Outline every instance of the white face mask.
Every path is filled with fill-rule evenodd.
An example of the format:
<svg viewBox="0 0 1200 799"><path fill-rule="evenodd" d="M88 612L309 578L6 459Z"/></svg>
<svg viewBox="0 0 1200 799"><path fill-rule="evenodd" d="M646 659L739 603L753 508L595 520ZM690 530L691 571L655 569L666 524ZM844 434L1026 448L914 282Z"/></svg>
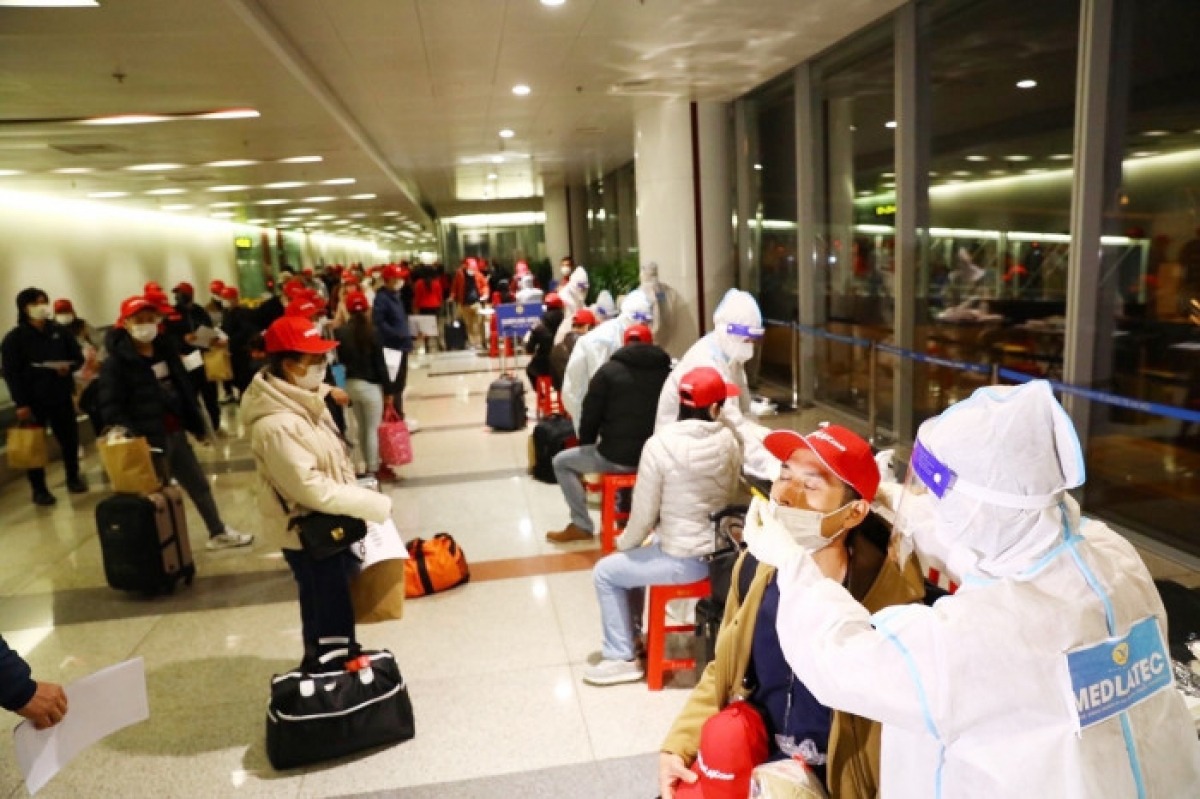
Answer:
<svg viewBox="0 0 1200 799"><path fill-rule="evenodd" d="M70 325L75 319L74 315L70 314L57 314L55 317L55 321L59 324L65 326Z"/></svg>
<svg viewBox="0 0 1200 799"><path fill-rule="evenodd" d="M303 374L299 377L292 376L292 380L298 387L313 391L317 390L324 381L326 376L327 364L323 362L318 364L308 366Z"/></svg>
<svg viewBox="0 0 1200 799"><path fill-rule="evenodd" d="M47 320L53 317L52 307L48 304L35 304L27 307L29 317L33 320Z"/></svg>
<svg viewBox="0 0 1200 799"><path fill-rule="evenodd" d="M158 325L154 323L149 323L145 324L133 324L129 330L131 336L137 341L143 343L150 343L156 338L158 331Z"/></svg>
<svg viewBox="0 0 1200 799"><path fill-rule="evenodd" d="M778 505L772 500L768 506L774 514L776 519L785 527L795 542L811 554L825 548L844 532L844 530L830 538L824 537L821 532L824 519L839 513L854 503L852 502L827 513Z"/></svg>

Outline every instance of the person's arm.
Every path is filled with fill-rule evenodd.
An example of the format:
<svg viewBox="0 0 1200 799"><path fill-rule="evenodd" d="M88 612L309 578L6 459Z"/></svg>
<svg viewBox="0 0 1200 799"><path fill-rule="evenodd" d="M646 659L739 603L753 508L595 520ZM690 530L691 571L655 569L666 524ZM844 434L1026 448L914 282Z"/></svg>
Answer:
<svg viewBox="0 0 1200 799"><path fill-rule="evenodd" d="M615 541L617 550L627 550L640 546L655 528L659 520L663 491L664 475L660 463L668 458L661 439L653 437L647 441L642 453L632 499L631 514L624 531Z"/></svg>
<svg viewBox="0 0 1200 799"><path fill-rule="evenodd" d="M10 648L5 640L0 635L0 706L12 712L16 712L30 702L37 690L37 683L32 679L30 666L16 651Z"/></svg>
<svg viewBox="0 0 1200 799"><path fill-rule="evenodd" d="M106 427L122 427L134 434L131 418L128 411L129 403L126 395L127 389L126 382L119 357L114 353L102 362L98 378L98 397L100 416Z"/></svg>
<svg viewBox="0 0 1200 799"><path fill-rule="evenodd" d="M592 445L597 442L607 406L609 401L609 383L607 374L603 366L592 378L582 402L581 413L578 423L578 436L580 445Z"/></svg>
<svg viewBox="0 0 1200 799"><path fill-rule="evenodd" d="M16 407L20 409L29 407L31 400L28 387L28 372L31 367L18 339L17 328L6 336L0 349L0 364L12 399Z"/></svg>

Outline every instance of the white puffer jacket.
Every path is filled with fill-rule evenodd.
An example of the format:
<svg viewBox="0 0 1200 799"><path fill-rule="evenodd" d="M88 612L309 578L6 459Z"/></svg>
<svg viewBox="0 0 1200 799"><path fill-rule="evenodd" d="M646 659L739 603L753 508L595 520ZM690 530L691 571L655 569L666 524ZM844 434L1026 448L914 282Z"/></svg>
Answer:
<svg viewBox="0 0 1200 799"><path fill-rule="evenodd" d="M260 371L247 389L241 403L241 417L249 429L258 478L257 494L259 509L265 521L264 532L283 532L283 548L300 549L298 535L286 528L291 518L312 511L351 516L373 522L382 522L390 517L392 502L387 495L357 486L354 470L346 448L324 403L325 387L318 392L308 391ZM287 502L291 512L285 513L279 495Z"/></svg>
<svg viewBox="0 0 1200 799"><path fill-rule="evenodd" d="M684 420L663 427L647 441L640 458L630 518L625 530L616 542L618 549L625 550L639 546L656 528L662 552L675 557L695 557L710 553L714 550L714 533L710 514L725 507L734 497L742 464L741 446L734 432L721 421Z"/></svg>

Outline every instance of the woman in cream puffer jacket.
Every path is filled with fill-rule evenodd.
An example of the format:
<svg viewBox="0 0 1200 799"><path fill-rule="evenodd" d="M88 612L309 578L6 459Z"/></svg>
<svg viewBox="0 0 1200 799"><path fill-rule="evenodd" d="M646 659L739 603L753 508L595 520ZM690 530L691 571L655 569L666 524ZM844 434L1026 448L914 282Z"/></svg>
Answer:
<svg viewBox="0 0 1200 799"><path fill-rule="evenodd" d="M723 421L721 409L727 397L737 393L713 367L702 367L688 372L681 380L679 420L664 427L647 441L640 457L630 517L622 535L615 541L619 551L600 560L594 568L593 577L601 612L603 632L602 661L584 672L584 681L598 686L639 680L645 673L635 657L635 613L640 615L644 586L692 583L707 576L707 566L701 557L714 551L714 528L709 515L727 506L734 498L742 465L742 446L733 430Z"/></svg>
<svg viewBox="0 0 1200 799"><path fill-rule="evenodd" d="M256 375L241 400L241 417L249 429L258 478L258 503L266 526L284 534L283 553L298 583L305 653L302 669L334 668L357 653L349 581L358 568L358 559L349 551L317 561L305 554L295 531L287 528L292 519L315 511L349 516L380 523L390 518L392 500L383 494L358 486L348 451L323 400L330 388L324 384L325 353L337 344L321 338L313 323L297 317L283 317L272 324L265 336L269 365Z"/></svg>

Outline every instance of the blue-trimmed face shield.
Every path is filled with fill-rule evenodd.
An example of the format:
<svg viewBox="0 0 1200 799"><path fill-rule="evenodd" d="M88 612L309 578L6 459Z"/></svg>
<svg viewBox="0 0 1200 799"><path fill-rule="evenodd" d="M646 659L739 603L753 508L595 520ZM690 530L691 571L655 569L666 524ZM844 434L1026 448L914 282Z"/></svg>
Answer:
<svg viewBox="0 0 1200 799"><path fill-rule="evenodd" d="M759 326L730 323L725 325L725 330L728 335L741 338L751 343L755 343L762 340L765 334L765 327Z"/></svg>

